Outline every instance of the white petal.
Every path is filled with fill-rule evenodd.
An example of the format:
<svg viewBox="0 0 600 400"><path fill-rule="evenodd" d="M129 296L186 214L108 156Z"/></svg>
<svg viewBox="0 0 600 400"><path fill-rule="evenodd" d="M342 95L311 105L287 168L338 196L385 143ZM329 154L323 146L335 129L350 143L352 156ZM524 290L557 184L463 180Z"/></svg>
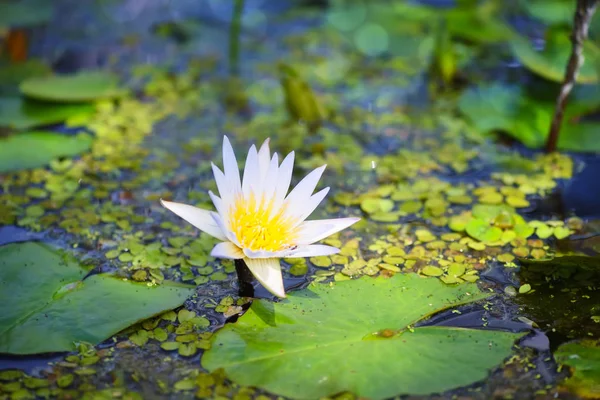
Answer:
<svg viewBox="0 0 600 400"><path fill-rule="evenodd" d="M296 250L292 251L284 257L293 258L311 257L322 256L326 256L335 254L339 253L340 249L332 246L324 245L314 245L302 246L297 248Z"/></svg>
<svg viewBox="0 0 600 400"><path fill-rule="evenodd" d="M349 217L351 218L328 219L307 221L304 221L299 227L299 232L298 245L306 245L314 243L323 239L352 225L360 220L360 218Z"/></svg>
<svg viewBox="0 0 600 400"><path fill-rule="evenodd" d="M214 177L217 187L219 194L223 199L227 199L232 197L232 194L230 186L223 172L213 163L211 163L212 168Z"/></svg>
<svg viewBox="0 0 600 400"><path fill-rule="evenodd" d="M279 209L283 203L290 186L292 176L295 153L293 151L287 155L279 167L276 186L274 196L274 209Z"/></svg>
<svg viewBox="0 0 600 400"><path fill-rule="evenodd" d="M286 211L295 217L298 222L296 223L300 223L310 216L313 212L327 195L330 189L331 188L327 187L316 193L308 199L301 203L291 207Z"/></svg>
<svg viewBox="0 0 600 400"><path fill-rule="evenodd" d="M259 176L258 155L257 151L255 146L253 145L250 149L247 156L243 174L242 189L245 198L249 198L250 192L250 188L257 185L258 180Z"/></svg>
<svg viewBox="0 0 600 400"><path fill-rule="evenodd" d="M227 214L225 211L225 205L222 199L214 194L212 191L208 191L209 196L211 199L214 205L222 220L226 221L227 223Z"/></svg>
<svg viewBox="0 0 600 400"><path fill-rule="evenodd" d="M227 237L216 222L215 219L220 219L216 213L198 208L193 206L180 203L166 201L160 200L162 205L200 230L220 240L227 240Z"/></svg>
<svg viewBox="0 0 600 400"><path fill-rule="evenodd" d="M244 258L244 254L239 247L230 242L222 242L215 245L210 254L211 256L219 258L234 259L239 259Z"/></svg>
<svg viewBox="0 0 600 400"><path fill-rule="evenodd" d="M262 183L267 173L269 167L269 163L271 158L269 144L270 140L268 137L263 143L260 148L258 154L258 163L260 174L260 179Z"/></svg>
<svg viewBox="0 0 600 400"><path fill-rule="evenodd" d="M279 171L278 162L278 155L279 154L275 153L272 158L264 181L262 184L262 188L260 196L267 202L272 201L276 188L276 184L278 176Z"/></svg>
<svg viewBox="0 0 600 400"><path fill-rule="evenodd" d="M229 140L226 135L224 136L223 145L223 162L224 174L230 188L235 193L241 193L241 182L236 158L233 149ZM222 193L221 196L225 196Z"/></svg>
<svg viewBox="0 0 600 400"><path fill-rule="evenodd" d="M306 203L313 193L327 165L317 168L310 173L299 182L286 198L285 203L293 213L296 213L295 209L301 205Z"/></svg>
<svg viewBox="0 0 600 400"><path fill-rule="evenodd" d="M246 264L255 277L268 291L277 296L284 298L286 297L283 282L279 259L274 258L262 259L257 259L243 258Z"/></svg>
<svg viewBox="0 0 600 400"><path fill-rule="evenodd" d="M295 258L319 256L337 254L340 250L334 247L326 245L316 245L313 244L309 245L298 246L292 249L288 249L276 252L272 252L263 250L253 251L245 248L243 251L247 258L252 259L284 258Z"/></svg>
<svg viewBox="0 0 600 400"><path fill-rule="evenodd" d="M223 210L223 201L212 193L212 191L208 191L209 195L214 204L217 209L218 213L213 213L213 218L215 223L219 228L226 238L221 240L227 240L231 242L240 247L239 241L237 239L236 235L230 230L230 226L229 217L228 213Z"/></svg>

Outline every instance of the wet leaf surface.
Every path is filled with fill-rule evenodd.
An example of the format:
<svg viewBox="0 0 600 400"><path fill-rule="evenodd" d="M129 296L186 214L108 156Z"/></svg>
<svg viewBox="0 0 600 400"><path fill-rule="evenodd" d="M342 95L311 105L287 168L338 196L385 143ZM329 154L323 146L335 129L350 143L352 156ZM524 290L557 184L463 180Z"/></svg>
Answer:
<svg viewBox="0 0 600 400"><path fill-rule="evenodd" d="M47 165L52 161L60 157L72 157L80 154L90 149L93 139L89 134L80 133L75 135L68 135L55 133L47 131L36 131L32 132L26 132L17 134L0 139L0 172L4 172L41 167Z"/></svg>
<svg viewBox="0 0 600 400"><path fill-rule="evenodd" d="M0 127L10 128L18 130L23 130L63 122L70 117L88 115L94 111L94 106L86 104L60 104L23 99L18 97L5 97L0 99Z"/></svg>
<svg viewBox="0 0 600 400"><path fill-rule="evenodd" d="M400 394L424 394L441 392L482 379L509 354L513 343L521 335L508 332L413 325L440 310L483 299L490 295L481 292L473 285L445 286L435 279L423 278L410 274L385 278L370 278L338 283L330 288L319 285L289 295L289 299L275 304L261 300L253 302L251 309L234 324L229 324L217 332L212 347L202 358L202 365L210 370L221 368L235 381L244 385L259 386L278 394L296 398L316 398L346 391L370 398L385 398ZM395 370L395 374L381 374L382 370ZM432 370L438 371L433 382L430 374Z"/></svg>
<svg viewBox="0 0 600 400"><path fill-rule="evenodd" d="M568 366L573 375L562 382L561 386L583 398L595 399L600 398L600 342L591 340L582 340L584 341L567 343L560 346L554 354L558 363Z"/></svg>
<svg viewBox="0 0 600 400"><path fill-rule="evenodd" d="M0 246L0 353L29 354L74 350L77 342L97 344L114 334L139 321L180 305L194 292L193 288L179 284L164 282L161 286L150 287L144 284L137 284L105 274L93 275L84 279L86 272L73 257L36 242L26 242Z"/></svg>
<svg viewBox="0 0 600 400"><path fill-rule="evenodd" d="M27 97L39 100L59 102L83 102L122 96L126 91L119 87L118 77L111 73L103 71L83 71L75 74L65 75L57 75L45 77L36 77L27 79L20 84L20 90Z"/></svg>

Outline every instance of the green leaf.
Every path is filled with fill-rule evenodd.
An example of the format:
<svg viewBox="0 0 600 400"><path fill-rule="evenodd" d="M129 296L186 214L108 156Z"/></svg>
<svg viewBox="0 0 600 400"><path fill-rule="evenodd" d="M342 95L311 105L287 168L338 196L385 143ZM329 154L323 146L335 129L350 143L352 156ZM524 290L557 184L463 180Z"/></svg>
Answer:
<svg viewBox="0 0 600 400"><path fill-rule="evenodd" d="M75 342L99 343L112 335L137 322L178 306L193 293L193 288L173 283L164 282L161 286L149 287L145 284L131 282L104 274L90 276L82 281L87 271L83 269L73 257L36 242L26 242L0 246L0 353L29 354L75 350Z"/></svg>
<svg viewBox="0 0 600 400"><path fill-rule="evenodd" d="M53 4L51 1L43 0L24 0L20 1L0 0L0 7L2 11L0 14L0 27L23 27L42 24L48 21L52 18L53 10Z"/></svg>
<svg viewBox="0 0 600 400"><path fill-rule="evenodd" d="M571 43L569 37L570 33L565 30L552 30L548 32L545 49L541 51L536 51L532 46L528 39L518 36L513 37L509 43L514 54L524 66L536 74L546 79L557 82L563 81L567 64L571 51ZM599 74L598 67L600 60L600 49L590 41L584 42L584 50L585 60L579 71L576 82L586 84L591 84L599 81Z"/></svg>
<svg viewBox="0 0 600 400"><path fill-rule="evenodd" d="M36 127L63 122L70 117L77 115L93 113L95 107L90 104L58 104L24 99L16 97L8 97L6 98L0 98L0 127L5 127L20 130L30 129Z"/></svg>
<svg viewBox="0 0 600 400"><path fill-rule="evenodd" d="M502 231L499 227L492 226L487 222L481 219L473 218L467 223L466 228L466 232L473 238L485 243L499 241L502 235Z"/></svg>
<svg viewBox="0 0 600 400"><path fill-rule="evenodd" d="M92 143L92 136L82 133L75 135L68 135L42 131L36 131L34 132L20 133L0 139L0 173L11 171L41 167L47 164L54 159L60 157L71 157L87 151L90 147Z"/></svg>
<svg viewBox="0 0 600 400"><path fill-rule="evenodd" d="M561 345L554 354L556 361L571 368L573 375L566 379L561 385L583 398L600 398L600 342L589 340L582 340L584 341L568 343Z"/></svg>
<svg viewBox="0 0 600 400"><path fill-rule="evenodd" d="M20 90L24 95L34 99L61 102L83 102L106 98L117 97L124 94L125 90L119 87L118 79L116 75L103 71L85 71L76 74L68 75L57 75L46 77L37 77L28 79L22 82L20 86Z"/></svg>
<svg viewBox="0 0 600 400"><path fill-rule="evenodd" d="M42 76L51 74L51 68L45 63L37 59L32 59L13 64L3 65L0 68L0 95L20 96L18 85L25 79L36 76Z"/></svg>
<svg viewBox="0 0 600 400"><path fill-rule="evenodd" d="M211 349L204 354L201 364L211 372L222 367L230 379L242 385L261 387L276 394L296 398L317 398L351 390L357 396L378 399L403 394L428 394L466 385L485 378L490 370L510 354L513 343L520 335L506 332L435 326L411 327L417 322L441 310L489 297L472 284L446 286L437 279L422 278L414 274L398 274L391 278L365 278L337 283L334 287L316 284L303 291L290 293L288 299L278 303L255 299L248 312L235 323L228 324L213 336Z"/></svg>
<svg viewBox="0 0 600 400"><path fill-rule="evenodd" d="M555 99L538 99L524 92L520 87L492 84L468 89L459 97L458 108L482 134L497 131L503 132L519 140L526 146L532 148L540 148L545 144L555 108ZM558 144L558 148L562 150L581 151L600 151L600 143L597 139L597 133L600 128L600 124L591 122L578 123L573 121L579 116L598 108L600 99L597 95L592 96L582 88L573 92L563 120ZM590 88L597 91L597 87Z"/></svg>

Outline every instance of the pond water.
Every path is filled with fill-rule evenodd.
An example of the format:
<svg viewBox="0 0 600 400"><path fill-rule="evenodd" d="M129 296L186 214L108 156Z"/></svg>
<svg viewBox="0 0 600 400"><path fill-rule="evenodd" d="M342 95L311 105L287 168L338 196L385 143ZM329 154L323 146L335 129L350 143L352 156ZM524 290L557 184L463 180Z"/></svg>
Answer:
<svg viewBox="0 0 600 400"><path fill-rule="evenodd" d="M35 130L58 134L52 143L30 136L0 154L0 204L0 249L36 240L68 254L52 265L77 265L74 279L58 266L54 277L49 273L54 255L12 253L0 262L2 269L31 267L32 274L0 274L2 325L0 329L0 399L48 398L279 398L313 398L312 392L295 391L294 378L269 369L279 383L228 368L213 370L203 355L227 344L224 325L233 331L262 306L286 317L286 304L307 306L305 293L312 293L328 307L326 288L344 287L350 281L379 282L405 274L440 283L436 292L420 289L411 302L396 292L386 301L356 296L315 326L315 336L329 320L354 333L369 323L368 313L388 315L387 322L368 333L399 338L434 327L476 334L512 333L505 352L488 365L484 354L451 369L464 370L464 385L443 366L469 352L469 341L460 335L451 343L440 340L438 350L409 355L410 367L397 361L360 372L362 386L335 386L320 393L336 398L389 397L390 392L367 389L397 370L417 381L446 382L437 390L407 386L390 393L415 398L599 398L600 372L596 361L579 368L593 371L582 378L568 361L570 356L586 361L587 355L563 346L581 345L597 356L600 333L599 195L600 149L594 142L561 142L562 152L547 154L538 149L559 84L550 81L558 57L541 73L529 67L526 58L512 52L513 32L539 41L548 24L538 19L540 8L521 8L517 2L365 2L245 0L236 55L230 52L235 1L99 0L87 2L53 1L49 20L26 28L28 60L20 78L7 59L0 64L0 147ZM220 165L223 135L230 137L241 167L248 147L269 138L271 150L283 155L295 150L294 184L319 165L328 164L318 188L331 187L329 194L309 219L359 217L362 221L323 241L342 250L339 255L283 259L283 282L290 299L282 301L254 280L240 294L235 262L209 256L217 241L162 208L160 198L213 210L208 190L216 191L210 162ZM114 87L97 77L47 87L16 85L37 72L32 59L59 73L71 75L91 70L113 71L119 83ZM600 131L593 115L600 107L598 83L591 83L575 95L573 121L585 115L585 130L566 126L564 135ZM3 111L23 97L82 108L25 115ZM162 286L172 294L140 296L137 305L121 298L111 275L141 292ZM343 367L346 361L318 348L326 333L309 343L325 371ZM67 325L65 338L45 337L46 324L32 321L56 320L52 333ZM433 308L404 323L400 316L431 301ZM300 356L279 369L309 370ZM456 297L461 288L481 296L475 301ZM80 304L70 298L85 290L91 297ZM76 285L94 279L105 291ZM59 277L47 298L44 283ZM59 341L71 351L47 351ZM63 299L70 299L64 309L51 308ZM239 332L246 339L260 329ZM490 349L506 339L490 339ZM190 294L175 300L177 290Z"/></svg>

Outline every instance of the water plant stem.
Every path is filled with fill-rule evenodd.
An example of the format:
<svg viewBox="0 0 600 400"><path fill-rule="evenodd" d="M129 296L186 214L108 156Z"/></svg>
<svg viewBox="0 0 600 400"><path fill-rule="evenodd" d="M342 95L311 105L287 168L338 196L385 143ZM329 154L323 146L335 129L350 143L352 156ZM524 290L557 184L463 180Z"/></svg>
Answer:
<svg viewBox="0 0 600 400"><path fill-rule="evenodd" d="M546 152L552 152L556 151L558 139L568 97L575 83L580 67L583 63L584 59L583 50L583 44L588 35L589 24L597 6L599 0L578 0L575 13L571 39L572 43L572 50L566 70L565 75L556 104L555 111L546 145Z"/></svg>
<svg viewBox="0 0 600 400"><path fill-rule="evenodd" d="M230 28L229 43L229 67L231 75L239 75L239 58L240 42L241 22L245 0L234 0L233 14Z"/></svg>
<svg viewBox="0 0 600 400"><path fill-rule="evenodd" d="M238 279L239 291L239 295L242 297L254 297L254 288L252 284L254 278L251 272L247 266L243 259L235 259L234 262Z"/></svg>

